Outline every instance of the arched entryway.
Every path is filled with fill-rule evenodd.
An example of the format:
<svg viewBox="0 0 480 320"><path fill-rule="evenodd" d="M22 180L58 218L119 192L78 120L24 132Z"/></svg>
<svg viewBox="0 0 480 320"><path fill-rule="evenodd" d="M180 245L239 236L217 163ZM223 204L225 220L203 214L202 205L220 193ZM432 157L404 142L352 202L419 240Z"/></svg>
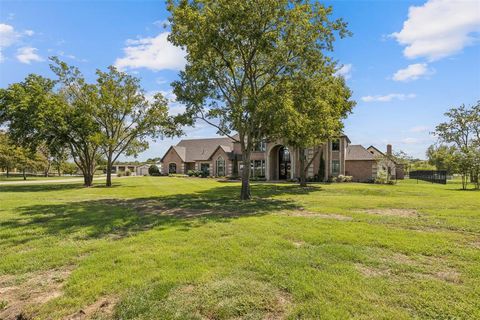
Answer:
<svg viewBox="0 0 480 320"><path fill-rule="evenodd" d="M279 148L278 155L278 162L279 176L279 180L285 180L290 178L291 174L291 157L289 149L283 146Z"/></svg>
<svg viewBox="0 0 480 320"><path fill-rule="evenodd" d="M269 180L286 180L291 178L291 161L292 163L290 150L285 146L281 145L277 145L270 150L269 155Z"/></svg>

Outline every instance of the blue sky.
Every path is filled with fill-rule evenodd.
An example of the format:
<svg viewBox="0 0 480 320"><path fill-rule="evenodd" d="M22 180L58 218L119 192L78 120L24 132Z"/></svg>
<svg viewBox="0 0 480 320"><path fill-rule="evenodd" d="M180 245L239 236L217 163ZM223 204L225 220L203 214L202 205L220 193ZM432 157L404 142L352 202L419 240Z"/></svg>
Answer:
<svg viewBox="0 0 480 320"><path fill-rule="evenodd" d="M441 121L446 110L463 103L472 104L480 99L480 1L429 0L425 1L328 1L324 3L334 6L334 17L344 17L353 33L352 37L338 41L333 56L344 66L341 70L354 94L357 106L345 122L345 132L354 144L375 145L383 150L388 142L394 145L394 150L403 150L413 156L423 158L426 148L436 140L428 133ZM47 57L55 55L80 68L89 81L93 81L95 69L113 64L141 78L143 87L150 94L160 91L172 100L171 111L175 113L182 111L182 106L175 102L169 84L174 79L184 63L183 53L166 42L167 31L163 22L169 17L163 1L54 1L16 2L0 1L0 87L23 80L28 73L37 73L51 77ZM169 146L180 139L168 139L151 143L149 150L141 154L138 159L162 156ZM204 124L187 129L187 137L212 137L216 130Z"/></svg>

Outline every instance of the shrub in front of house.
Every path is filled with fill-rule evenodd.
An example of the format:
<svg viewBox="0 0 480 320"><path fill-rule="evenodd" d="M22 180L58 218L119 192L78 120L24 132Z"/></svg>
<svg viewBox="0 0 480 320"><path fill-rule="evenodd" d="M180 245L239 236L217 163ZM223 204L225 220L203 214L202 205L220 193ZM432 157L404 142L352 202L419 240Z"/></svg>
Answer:
<svg viewBox="0 0 480 320"><path fill-rule="evenodd" d="M127 169L125 172L125 176L131 176L132 175L131 171Z"/></svg>
<svg viewBox="0 0 480 320"><path fill-rule="evenodd" d="M250 177L250 181L266 181L266 178L262 176L258 177Z"/></svg>
<svg viewBox="0 0 480 320"><path fill-rule="evenodd" d="M154 164L153 164L148 168L148 173L153 176L158 176L160 173L159 167Z"/></svg>
<svg viewBox="0 0 480 320"><path fill-rule="evenodd" d="M337 177L333 176L329 176L328 180L326 181L332 183L333 182L337 182Z"/></svg>
<svg viewBox="0 0 480 320"><path fill-rule="evenodd" d="M393 185L397 182L395 180L389 179L387 173L384 171L380 171L379 173L378 171L376 178L374 179L374 183L377 184L386 184Z"/></svg>
<svg viewBox="0 0 480 320"><path fill-rule="evenodd" d="M190 177L197 177L201 176L201 171L195 170L188 170L187 175Z"/></svg>
<svg viewBox="0 0 480 320"><path fill-rule="evenodd" d="M338 182L351 182L353 178L352 176L339 175L336 180Z"/></svg>

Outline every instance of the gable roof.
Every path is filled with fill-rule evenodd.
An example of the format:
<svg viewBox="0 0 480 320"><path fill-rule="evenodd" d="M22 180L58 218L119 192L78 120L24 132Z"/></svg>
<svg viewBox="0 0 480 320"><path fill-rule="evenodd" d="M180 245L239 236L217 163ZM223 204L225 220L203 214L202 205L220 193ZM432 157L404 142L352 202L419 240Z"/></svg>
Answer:
<svg viewBox="0 0 480 320"><path fill-rule="evenodd" d="M375 160L375 156L368 151L361 145L348 145L346 151L346 159L344 160Z"/></svg>
<svg viewBox="0 0 480 320"><path fill-rule="evenodd" d="M376 150L374 151L378 152L381 156L383 156L387 155L385 153L381 151L377 148L372 145L367 148L367 149L371 154L370 149ZM391 161L393 161L393 163L398 164L399 164L397 160L393 157L394 158L390 157Z"/></svg>
<svg viewBox="0 0 480 320"><path fill-rule="evenodd" d="M233 148L233 139L226 137L221 138L195 139L188 139L182 140L174 147L179 147L183 148L184 152L184 158L181 159L185 162L192 162L197 161L208 160L220 145L228 154Z"/></svg>
<svg viewBox="0 0 480 320"><path fill-rule="evenodd" d="M171 146L167 151L163 157L162 156L161 161L162 163L164 159L168 153L172 150L176 152L179 157L180 157L183 162L185 162L186 156L185 158L186 151L184 147L175 146Z"/></svg>
<svg viewBox="0 0 480 320"><path fill-rule="evenodd" d="M382 155L386 155L384 153L377 148L372 145L368 147L367 150L372 149L373 149Z"/></svg>
<svg viewBox="0 0 480 320"><path fill-rule="evenodd" d="M230 146L219 145L212 153L209 157L208 159L211 159L215 153L216 153L218 149L222 149L225 153L227 155L228 159L232 160L234 159L233 148Z"/></svg>

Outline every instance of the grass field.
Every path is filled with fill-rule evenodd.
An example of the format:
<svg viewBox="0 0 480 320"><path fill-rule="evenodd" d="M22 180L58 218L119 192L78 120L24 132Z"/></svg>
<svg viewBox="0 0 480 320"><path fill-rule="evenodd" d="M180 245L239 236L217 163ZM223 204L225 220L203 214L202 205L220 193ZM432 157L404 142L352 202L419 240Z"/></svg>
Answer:
<svg viewBox="0 0 480 320"><path fill-rule="evenodd" d="M239 185L206 179L155 177L116 179L114 187L108 189L100 185L84 189L77 183L0 186L0 319L10 319L22 313L23 319L203 319L410 319L480 319L480 191L459 191L459 184L436 185L405 180L394 186L359 184L320 184L304 189L288 184L254 184L252 202L238 202Z"/></svg>
<svg viewBox="0 0 480 320"><path fill-rule="evenodd" d="M50 180L61 180L73 178L84 178L81 176L51 176L47 177L41 176L27 176L26 182L27 181ZM0 177L0 182L20 181L24 181L24 180L23 176L19 174L11 175L7 178L5 174L1 174Z"/></svg>

